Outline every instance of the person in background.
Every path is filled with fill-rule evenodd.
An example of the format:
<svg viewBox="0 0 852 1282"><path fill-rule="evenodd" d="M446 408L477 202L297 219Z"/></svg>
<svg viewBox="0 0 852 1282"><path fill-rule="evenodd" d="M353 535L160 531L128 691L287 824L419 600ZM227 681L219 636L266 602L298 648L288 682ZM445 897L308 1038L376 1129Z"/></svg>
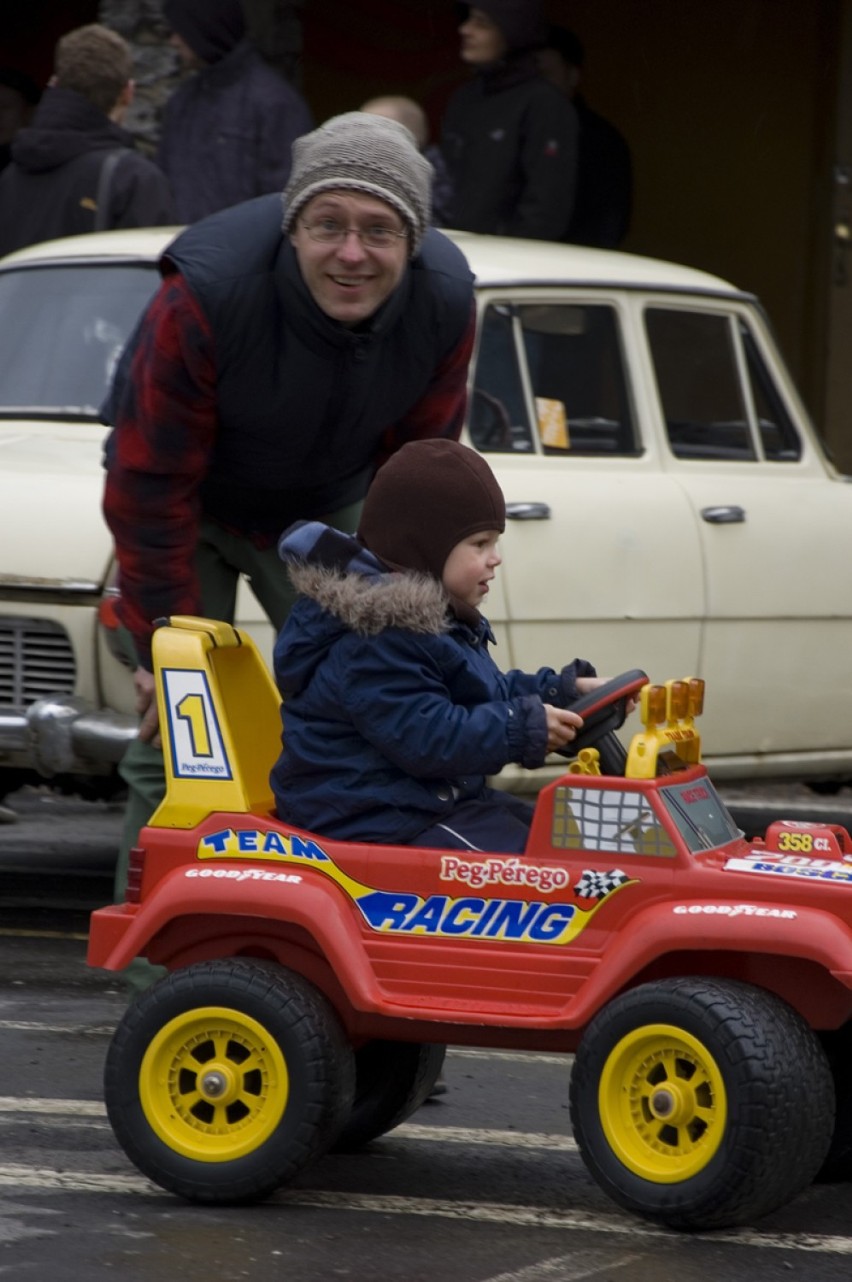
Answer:
<svg viewBox="0 0 852 1282"><path fill-rule="evenodd" d="M67 32L57 43L53 76L29 124L18 131L11 145L11 162L0 174L0 255L47 239L108 229L170 224L176 220L169 184L157 165L136 151L133 136L121 126L134 93L131 49L118 34L96 23Z"/></svg>
<svg viewBox="0 0 852 1282"><path fill-rule="evenodd" d="M173 188L180 222L192 222L253 197L283 190L290 173L293 140L311 130L313 123L309 107L299 92L261 56L249 40L240 0L163 0L163 16L172 29L171 41L189 75L166 102L157 159Z"/></svg>
<svg viewBox="0 0 852 1282"><path fill-rule="evenodd" d="M475 74L450 97L442 126L441 147L455 191L450 226L481 233L554 240L565 237L573 205L577 131L577 116L571 103L539 75L535 56L547 33L537 0L483 0L475 6L460 6L465 16L460 27L462 59Z"/></svg>
<svg viewBox="0 0 852 1282"><path fill-rule="evenodd" d="M150 649L154 620L180 613L233 621L239 575L243 572L276 630L282 627L295 596L275 550L280 532L299 519L316 519L343 530L355 530L364 496L377 467L410 439L460 436L466 405L466 385L475 329L472 273L461 251L430 224L431 169L407 129L392 120L352 111L297 140L283 207L280 192L227 209L188 227L166 251L161 266L164 280L121 359L103 417L114 426L107 443L104 512L115 541L121 595L118 609L131 649L140 729L119 767L130 793L116 876L116 898L123 898L129 848L165 792ZM137 969L127 982L138 987L150 981Z"/></svg>
<svg viewBox="0 0 852 1282"><path fill-rule="evenodd" d="M11 67L0 67L0 170L6 167L11 158L11 142L19 129L29 124L34 110L41 97L41 91L29 75Z"/></svg>
<svg viewBox="0 0 852 1282"><path fill-rule="evenodd" d="M572 243L604 248L616 248L626 236L630 224L632 196L632 167L630 151L625 139L614 125L590 107L579 90L585 59L584 47L575 32L558 25L551 25L546 44L537 54L540 73L573 104L578 117L579 129L575 201L565 240Z"/></svg>
<svg viewBox="0 0 852 1282"><path fill-rule="evenodd" d="M434 225L440 227L449 226L452 204L452 183L440 149L436 144L429 142L429 127L425 111L414 99L400 95L385 95L370 99L361 106L360 110L396 120L411 131L420 150L432 166L434 171L432 190L432 220Z"/></svg>

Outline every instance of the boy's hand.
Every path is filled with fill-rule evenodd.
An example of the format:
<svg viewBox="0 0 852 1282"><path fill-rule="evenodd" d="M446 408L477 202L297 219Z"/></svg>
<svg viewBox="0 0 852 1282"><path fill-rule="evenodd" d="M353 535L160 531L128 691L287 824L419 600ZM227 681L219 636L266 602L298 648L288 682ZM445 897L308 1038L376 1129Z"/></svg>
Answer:
<svg viewBox="0 0 852 1282"><path fill-rule="evenodd" d="M576 686L580 695L584 695L593 691L600 686L606 683L610 678L600 677L579 677L576 681ZM638 705L636 699L632 698L627 700L626 709L628 716Z"/></svg>
<svg viewBox="0 0 852 1282"><path fill-rule="evenodd" d="M578 731L583 725L583 720L579 715L569 710L556 707L548 704L544 704L547 726L547 751L551 752L564 746L575 738Z"/></svg>

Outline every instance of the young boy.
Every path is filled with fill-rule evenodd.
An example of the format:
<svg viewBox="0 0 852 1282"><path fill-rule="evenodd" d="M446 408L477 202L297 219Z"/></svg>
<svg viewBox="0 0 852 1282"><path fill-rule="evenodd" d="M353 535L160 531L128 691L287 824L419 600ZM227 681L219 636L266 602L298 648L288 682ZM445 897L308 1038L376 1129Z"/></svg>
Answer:
<svg viewBox="0 0 852 1282"><path fill-rule="evenodd" d="M582 721L569 704L599 683L591 664L577 659L558 673L546 667L533 674L500 671L488 651L491 629L479 609L501 560L496 543L505 526L505 499L487 463L476 451L448 440L424 440L405 444L379 471L366 497L357 539L317 522L296 522L282 537L278 549L300 594L275 647L275 675L283 700L283 750L271 774L279 815L293 824L335 838L391 844L521 853L525 847L533 807L512 795L487 787L485 779L513 761L530 768L542 765L548 752L573 740Z"/></svg>

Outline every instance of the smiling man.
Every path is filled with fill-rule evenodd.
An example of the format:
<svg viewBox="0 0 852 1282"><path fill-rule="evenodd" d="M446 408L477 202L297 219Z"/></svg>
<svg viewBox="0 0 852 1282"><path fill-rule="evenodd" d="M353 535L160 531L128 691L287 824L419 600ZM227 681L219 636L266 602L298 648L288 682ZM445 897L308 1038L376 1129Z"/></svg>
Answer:
<svg viewBox="0 0 852 1282"><path fill-rule="evenodd" d="M292 602L290 585L276 552L277 537L296 519L320 519L340 529L354 531L367 487L380 464L407 441L432 437L458 438L465 415L466 375L474 337L473 278L461 251L429 225L432 171L409 132L395 121L357 111L333 119L295 142L292 173L282 200L279 194L261 197L203 219L176 238L162 259L163 282L122 358L104 414L114 427L107 446L104 511L113 534L120 573L121 619L133 641L140 738L128 751L121 770L131 789L127 833L130 843L164 789L149 645L155 618L193 613L232 621L239 575L244 572L274 627L281 628Z"/></svg>

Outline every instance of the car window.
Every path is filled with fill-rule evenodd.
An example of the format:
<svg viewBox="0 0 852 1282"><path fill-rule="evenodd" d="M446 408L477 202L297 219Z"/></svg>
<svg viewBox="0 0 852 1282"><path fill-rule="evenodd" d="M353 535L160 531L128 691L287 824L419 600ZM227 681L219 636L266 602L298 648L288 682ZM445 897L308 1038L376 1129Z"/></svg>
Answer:
<svg viewBox="0 0 852 1282"><path fill-rule="evenodd" d="M739 369L731 319L728 315L656 307L645 309L645 323L661 406L672 451L679 458L752 460L756 457Z"/></svg>
<svg viewBox="0 0 852 1282"><path fill-rule="evenodd" d="M502 303L487 306L482 319L472 389L469 427L473 443L484 452L518 452L566 455L637 454L637 440L617 317L613 307L592 304Z"/></svg>
<svg viewBox="0 0 852 1282"><path fill-rule="evenodd" d="M4 336L0 351L0 414L46 414L96 418L121 350L160 280L155 265L115 264L50 265L0 272L0 330Z"/></svg>
<svg viewBox="0 0 852 1282"><path fill-rule="evenodd" d="M765 456L771 461L788 462L799 460L802 451L801 441L782 399L777 386L761 354L754 337L748 326L741 319L739 328L747 365L753 401L757 417L759 430Z"/></svg>
<svg viewBox="0 0 852 1282"><path fill-rule="evenodd" d="M642 794L632 790L560 786L555 789L551 841L555 849L573 849L674 858L675 849L670 837Z"/></svg>
<svg viewBox="0 0 852 1282"><path fill-rule="evenodd" d="M696 852L726 844L742 835L742 831L737 827L709 779L704 778L698 783L678 784L660 789L659 795L690 850Z"/></svg>

